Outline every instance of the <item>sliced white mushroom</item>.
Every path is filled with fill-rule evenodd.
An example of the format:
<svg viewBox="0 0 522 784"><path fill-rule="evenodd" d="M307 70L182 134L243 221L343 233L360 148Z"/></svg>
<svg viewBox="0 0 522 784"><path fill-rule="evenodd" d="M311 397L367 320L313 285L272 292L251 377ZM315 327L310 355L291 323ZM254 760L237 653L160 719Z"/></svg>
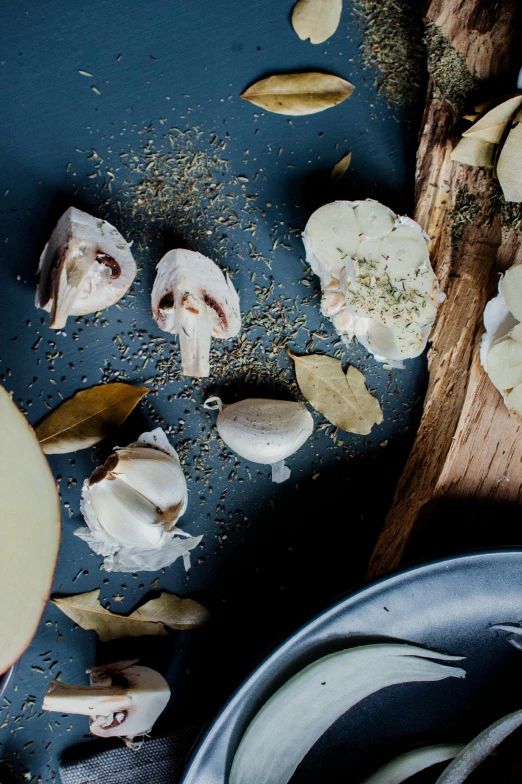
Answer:
<svg viewBox="0 0 522 784"><path fill-rule="evenodd" d="M129 245L116 228L106 221L92 216L71 206L60 218L40 258L38 282L35 305L51 313L50 327L57 329L64 328L68 316L84 315L104 309L115 303L126 293L136 276L136 265Z"/></svg>
<svg viewBox="0 0 522 784"><path fill-rule="evenodd" d="M68 714L80 714L89 716L91 720L90 731L97 736L106 737L120 737L130 746L135 738L149 733L157 719L166 707L170 697L170 689L167 682L160 673L150 668L138 665L135 660L94 667L87 671L90 677L91 686L72 686L52 679L41 707L45 710Z"/></svg>
<svg viewBox="0 0 522 784"><path fill-rule="evenodd" d="M178 248L167 253L157 265L157 273L152 292L152 307L154 319L161 329L179 336L182 367L184 375L207 377L210 371L209 358L211 338L225 339L234 337L240 331L241 319L238 295L231 281L212 260L199 253Z"/></svg>
<svg viewBox="0 0 522 784"><path fill-rule="evenodd" d="M522 322L522 264L519 263L510 268L499 282L499 292L486 306L484 313L484 324L486 331L482 338L480 353L481 364L492 382L501 393L508 409L518 423L522 425Z"/></svg>
<svg viewBox="0 0 522 784"><path fill-rule="evenodd" d="M389 208L371 200L360 202L337 202L326 205L315 212L308 221L303 237L309 264L321 280L323 292L322 310L332 321L346 343L354 336L379 360L400 367L404 359L416 357L424 350L442 295L430 264L427 238L417 223L407 217L398 218Z"/></svg>
<svg viewBox="0 0 522 784"><path fill-rule="evenodd" d="M216 426L219 434L225 443L240 456L251 462L273 466L272 480L280 483L290 477L290 471L284 464L284 460L294 453L306 442L313 430L313 419L303 403L268 399L248 399L229 405L224 405L219 397L211 397L204 403L205 408L219 411Z"/></svg>

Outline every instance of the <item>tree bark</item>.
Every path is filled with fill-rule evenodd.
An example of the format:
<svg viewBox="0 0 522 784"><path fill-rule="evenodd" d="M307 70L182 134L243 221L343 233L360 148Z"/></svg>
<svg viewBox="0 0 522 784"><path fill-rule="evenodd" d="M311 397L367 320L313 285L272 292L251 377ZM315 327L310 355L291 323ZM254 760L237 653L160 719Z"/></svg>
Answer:
<svg viewBox="0 0 522 784"><path fill-rule="evenodd" d="M495 290L499 271L522 257L521 232L507 227L498 188L490 172L452 162L449 156L459 135L462 108L478 94L500 97L510 89L509 78L517 64L518 3L481 0L430 0L425 15L430 75L417 160L415 200L415 218L431 238L430 247L433 265L446 298L439 310L430 341L428 357L429 383L418 433L369 565L368 577L374 577L398 566L413 527L422 508L436 496L450 492L470 496L501 496L503 500L520 501L521 493L522 438L514 420L507 413L500 396L480 367L477 356L485 304Z"/></svg>

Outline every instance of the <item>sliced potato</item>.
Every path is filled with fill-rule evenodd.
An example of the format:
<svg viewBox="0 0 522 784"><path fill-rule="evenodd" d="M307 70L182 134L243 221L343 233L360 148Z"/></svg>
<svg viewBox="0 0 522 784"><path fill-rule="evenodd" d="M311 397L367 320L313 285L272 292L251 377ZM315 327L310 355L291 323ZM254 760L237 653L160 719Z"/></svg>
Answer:
<svg viewBox="0 0 522 784"><path fill-rule="evenodd" d="M510 390L518 384L522 383L522 345L508 337L496 342L489 351L487 357L487 372L493 384L501 391Z"/></svg>
<svg viewBox="0 0 522 784"><path fill-rule="evenodd" d="M353 208L345 202L333 202L333 203L325 205L314 212L307 223L304 233L305 237L309 237L312 242L313 252L328 268L333 277L338 278L346 258L355 256L360 242L360 231Z"/></svg>
<svg viewBox="0 0 522 784"><path fill-rule="evenodd" d="M395 221L395 215L385 206L377 202L371 200L367 200L359 204L355 209L356 217L361 231L370 239L381 239L387 235L392 229Z"/></svg>
<svg viewBox="0 0 522 784"><path fill-rule="evenodd" d="M506 273L501 284L501 289L509 309L515 318L522 322L522 264L518 264L510 268Z"/></svg>

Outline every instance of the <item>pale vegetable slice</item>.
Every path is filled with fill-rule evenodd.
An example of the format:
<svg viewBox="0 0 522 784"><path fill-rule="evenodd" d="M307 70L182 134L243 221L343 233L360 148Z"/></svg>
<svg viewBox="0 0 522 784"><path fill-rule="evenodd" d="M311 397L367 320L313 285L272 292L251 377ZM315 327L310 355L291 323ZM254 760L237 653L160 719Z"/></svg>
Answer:
<svg viewBox="0 0 522 784"><path fill-rule="evenodd" d="M365 435L369 434L375 424L380 424L383 418L382 411L379 403L366 388L364 375L351 365L345 375L340 361L325 355L298 356L290 354L295 364L296 376L301 391L309 403L337 427L356 434Z"/></svg>
<svg viewBox="0 0 522 784"><path fill-rule="evenodd" d="M272 112L291 116L313 114L334 106L342 102L352 94L354 86L347 81L334 75L317 72L308 72L274 75L261 80L248 88L240 97L260 107Z"/></svg>
<svg viewBox="0 0 522 784"><path fill-rule="evenodd" d="M387 262L388 270L396 275L401 275L406 272L415 270L429 259L429 254L427 242L417 228L405 224L395 227L383 240L382 253Z"/></svg>
<svg viewBox="0 0 522 784"><path fill-rule="evenodd" d="M369 239L382 239L392 230L395 222L395 214L389 209L378 202L371 200L367 200L358 204L358 206L354 209L361 232Z"/></svg>
<svg viewBox="0 0 522 784"><path fill-rule="evenodd" d="M292 24L295 31L301 40L310 39L311 44L318 44L324 42L335 33L339 25L342 9L342 0L298 0L293 10L292 17Z"/></svg>
<svg viewBox="0 0 522 784"><path fill-rule="evenodd" d="M501 282L501 289L508 307L512 314L517 320L522 322L522 264L518 264L507 270Z"/></svg>
<svg viewBox="0 0 522 784"><path fill-rule="evenodd" d="M406 644L378 644L353 648L328 655L310 664L291 678L270 697L254 717L243 736L233 760L228 784L287 784L299 764L311 747L338 718L363 699L382 689L399 683L442 680L448 677L466 677L463 669L439 663L455 661L460 657L453 657Z"/></svg>
<svg viewBox="0 0 522 784"><path fill-rule="evenodd" d="M487 359L487 372L493 384L501 391L512 389L513 387L522 382L522 345L508 337L506 337L493 345L488 354Z"/></svg>
<svg viewBox="0 0 522 784"><path fill-rule="evenodd" d="M522 202L522 121L519 121L510 131L501 149L496 168L496 174L502 189L504 197L508 202Z"/></svg>
<svg viewBox="0 0 522 784"><path fill-rule="evenodd" d="M464 747L464 744L438 744L408 752L394 759L382 767L375 773L365 780L361 784L400 784L423 770L454 758Z"/></svg>
<svg viewBox="0 0 522 784"><path fill-rule="evenodd" d="M360 242L360 231L354 210L349 203L340 201L325 205L316 210L309 219L303 233L303 240L309 256L309 260L313 271L321 278L324 286L332 277L338 279L347 258L356 255Z"/></svg>
<svg viewBox="0 0 522 784"><path fill-rule="evenodd" d="M45 454L65 454L90 447L102 440L124 421L141 400L149 391L148 387L134 386L119 382L103 384L80 391L60 405L38 424L35 431Z"/></svg>
<svg viewBox="0 0 522 784"><path fill-rule="evenodd" d="M28 646L36 630L50 591L57 559L61 532L61 516L57 488L50 470L34 432L5 389L0 386L0 428L2 435L0 442L0 528L2 563L0 574L0 674L6 671L20 656Z"/></svg>
<svg viewBox="0 0 522 784"><path fill-rule="evenodd" d="M462 137L452 152L450 157L454 161L464 164L488 169L493 168L496 145L478 138L470 137Z"/></svg>
<svg viewBox="0 0 522 784"><path fill-rule="evenodd" d="M502 140L506 129L513 116L522 105L522 95L517 95L507 100L496 106L487 112L465 132L463 133L463 137L475 137L494 144L499 144Z"/></svg>
<svg viewBox="0 0 522 784"><path fill-rule="evenodd" d="M182 630L200 627L208 621L209 613L203 606L189 598L181 598L163 591L159 598L148 601L128 616L119 615L106 610L99 602L100 588L90 592L52 600L57 607L83 629L95 631L102 642L126 637L147 636L168 636L167 628L173 630Z"/></svg>
<svg viewBox="0 0 522 784"><path fill-rule="evenodd" d="M338 181L346 172L348 170L351 163L352 154L353 153L349 152L340 159L334 166L331 173L330 177L332 185L335 185Z"/></svg>
<svg viewBox="0 0 522 784"><path fill-rule="evenodd" d="M522 709L505 716L492 724L482 732L462 750L438 778L436 784L462 784L468 777L509 735L522 725Z"/></svg>

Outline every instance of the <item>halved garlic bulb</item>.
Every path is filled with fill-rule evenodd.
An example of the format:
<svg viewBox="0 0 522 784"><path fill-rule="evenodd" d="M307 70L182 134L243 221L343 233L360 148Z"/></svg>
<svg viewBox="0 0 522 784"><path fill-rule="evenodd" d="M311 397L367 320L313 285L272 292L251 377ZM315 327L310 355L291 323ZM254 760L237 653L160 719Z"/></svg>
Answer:
<svg viewBox="0 0 522 784"><path fill-rule="evenodd" d="M427 238L418 224L408 217L399 217L387 207L373 200L351 202L335 202L325 205L314 212L307 223L303 237L308 262L321 281L323 296L321 305L323 313L330 318L346 344L355 336L379 361L385 361L402 368L403 359L416 357L424 350L438 305L444 299L430 264Z"/></svg>
<svg viewBox="0 0 522 784"><path fill-rule="evenodd" d="M481 363L493 384L501 393L508 409L517 422L522 423L522 264L518 263L509 269L499 281L498 295L487 304L484 313L484 324L486 331L482 338L480 352Z"/></svg>
<svg viewBox="0 0 522 784"><path fill-rule="evenodd" d="M231 281L212 260L199 253L178 248L167 253L157 265L157 273L152 292L152 307L154 319L161 329L179 336L182 367L184 375L204 377L209 375L209 355L212 337L223 339L233 337L238 334L241 324L239 297Z"/></svg>
<svg viewBox="0 0 522 784"><path fill-rule="evenodd" d="M116 228L106 221L92 216L71 206L59 220L41 256L38 271L40 276L36 294L36 306L51 313L50 327L57 329L64 328L68 315L75 316L89 314L106 308L115 303L124 295L132 283L136 274L136 265L129 245Z"/></svg>
<svg viewBox="0 0 522 784"><path fill-rule="evenodd" d="M234 451L245 459L255 463L272 465L272 481L279 483L289 478L291 472L283 462L304 444L313 431L313 419L303 403L288 401L250 398L230 405L224 405L219 397L210 397L204 404L205 408L219 411L216 426L223 441Z"/></svg>
<svg viewBox="0 0 522 784"><path fill-rule="evenodd" d="M172 564L178 557L183 557L186 570L190 567L189 552L200 542L202 537L192 537L177 527L177 522L186 510L188 498L186 481L177 455L162 429L142 434L138 440L125 448L119 448L84 483L82 491L81 509L88 527L79 529L74 533L87 542L96 553L105 557L104 565L105 571L135 571L156 570Z"/></svg>

